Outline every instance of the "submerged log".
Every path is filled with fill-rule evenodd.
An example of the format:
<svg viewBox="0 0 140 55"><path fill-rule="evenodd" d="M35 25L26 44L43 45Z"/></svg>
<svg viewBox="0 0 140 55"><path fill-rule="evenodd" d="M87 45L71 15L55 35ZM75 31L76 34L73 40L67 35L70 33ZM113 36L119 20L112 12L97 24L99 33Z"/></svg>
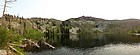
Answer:
<svg viewBox="0 0 140 55"><path fill-rule="evenodd" d="M55 48L55 47L45 42L43 43L46 45L47 45L53 49Z"/></svg>

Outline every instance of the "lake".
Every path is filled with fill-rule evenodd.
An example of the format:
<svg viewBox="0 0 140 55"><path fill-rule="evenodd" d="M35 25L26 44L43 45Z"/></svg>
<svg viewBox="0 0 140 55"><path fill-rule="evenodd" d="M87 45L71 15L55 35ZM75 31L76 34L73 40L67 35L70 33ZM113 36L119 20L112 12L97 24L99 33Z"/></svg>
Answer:
<svg viewBox="0 0 140 55"><path fill-rule="evenodd" d="M48 49L42 51L36 52L28 52L27 55L140 55L140 36L131 35L123 34L85 34L78 36L76 35L64 36L57 38L53 38L56 43L55 42L56 49L52 49L48 50Z"/></svg>

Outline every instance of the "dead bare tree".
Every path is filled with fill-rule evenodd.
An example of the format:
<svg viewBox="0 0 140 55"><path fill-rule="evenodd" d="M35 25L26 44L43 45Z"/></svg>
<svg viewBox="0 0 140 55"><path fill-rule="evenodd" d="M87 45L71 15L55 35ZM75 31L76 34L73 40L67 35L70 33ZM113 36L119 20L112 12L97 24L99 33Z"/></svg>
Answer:
<svg viewBox="0 0 140 55"><path fill-rule="evenodd" d="M4 13L5 15L6 7L10 7L6 5L17 1L18 0L4 0L3 10L2 17L2 25L4 25L4 22L3 22L5 18Z"/></svg>

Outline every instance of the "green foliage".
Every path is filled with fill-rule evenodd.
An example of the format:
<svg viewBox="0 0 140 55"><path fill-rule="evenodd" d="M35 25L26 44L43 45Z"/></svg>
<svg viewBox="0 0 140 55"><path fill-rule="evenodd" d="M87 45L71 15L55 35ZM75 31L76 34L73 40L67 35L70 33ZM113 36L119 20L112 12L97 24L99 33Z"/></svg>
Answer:
<svg viewBox="0 0 140 55"><path fill-rule="evenodd" d="M98 30L94 30L96 31L92 31L95 33L102 33Z"/></svg>
<svg viewBox="0 0 140 55"><path fill-rule="evenodd" d="M24 35L25 38L29 39L40 40L43 36L44 38L44 34L38 31L39 30L31 29L26 29Z"/></svg>
<svg viewBox="0 0 140 55"><path fill-rule="evenodd" d="M0 46L5 46L9 40L7 32L8 32L5 28L1 27L0 28Z"/></svg>
<svg viewBox="0 0 140 55"><path fill-rule="evenodd" d="M25 55L27 54L23 51L25 50L19 47L14 47L15 49L19 51L23 54ZM16 52L17 55L21 55L21 54Z"/></svg>
<svg viewBox="0 0 140 55"><path fill-rule="evenodd" d="M61 25L60 28L62 35L69 34L69 30L73 27L72 26L68 25Z"/></svg>
<svg viewBox="0 0 140 55"><path fill-rule="evenodd" d="M0 28L0 46L5 47L6 47L8 43L14 43L12 42L16 43L14 42L19 42L19 41L22 37L18 34L10 30L5 29L7 28L1 27Z"/></svg>
<svg viewBox="0 0 140 55"><path fill-rule="evenodd" d="M136 32L139 33L140 33L140 28L137 28Z"/></svg>
<svg viewBox="0 0 140 55"><path fill-rule="evenodd" d="M140 33L140 27L138 28L137 28L134 30L128 31L128 34Z"/></svg>

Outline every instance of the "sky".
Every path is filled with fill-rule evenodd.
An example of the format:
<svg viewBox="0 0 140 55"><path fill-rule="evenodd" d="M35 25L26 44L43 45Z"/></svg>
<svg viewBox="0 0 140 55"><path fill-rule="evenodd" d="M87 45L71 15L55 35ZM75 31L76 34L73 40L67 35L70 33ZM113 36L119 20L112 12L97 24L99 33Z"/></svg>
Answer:
<svg viewBox="0 0 140 55"><path fill-rule="evenodd" d="M76 18L84 15L85 16L90 16L95 17L102 18L110 20L116 19L120 20L123 19L135 18L140 19L140 5L139 0L16 0L18 1L8 5L12 8L7 8L6 13L7 14L22 16L26 18L34 17L51 18L55 18L59 20L65 20L71 18ZM0 17L2 14L2 8L4 7L0 6ZM0 0L0 5L2 5L4 0Z"/></svg>

